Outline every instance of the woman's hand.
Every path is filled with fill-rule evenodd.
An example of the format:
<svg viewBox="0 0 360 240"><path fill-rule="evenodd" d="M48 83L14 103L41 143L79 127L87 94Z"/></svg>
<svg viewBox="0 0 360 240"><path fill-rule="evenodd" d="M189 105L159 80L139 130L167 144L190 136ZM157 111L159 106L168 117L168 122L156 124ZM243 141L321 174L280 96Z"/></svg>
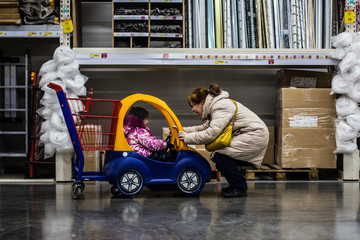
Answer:
<svg viewBox="0 0 360 240"><path fill-rule="evenodd" d="M179 140L182 141L186 140L185 139L185 135L186 133L182 131L179 131L178 136L179 136Z"/></svg>

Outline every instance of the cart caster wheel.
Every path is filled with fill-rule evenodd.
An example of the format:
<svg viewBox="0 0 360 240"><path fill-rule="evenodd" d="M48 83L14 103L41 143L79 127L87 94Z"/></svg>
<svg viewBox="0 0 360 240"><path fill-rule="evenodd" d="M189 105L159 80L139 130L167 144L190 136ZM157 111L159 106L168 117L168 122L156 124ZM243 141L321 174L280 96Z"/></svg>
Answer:
<svg viewBox="0 0 360 240"><path fill-rule="evenodd" d="M113 185L110 190L111 194L114 196L119 196L121 194L118 188L114 185Z"/></svg>
<svg viewBox="0 0 360 240"><path fill-rule="evenodd" d="M81 186L81 191L82 193L85 189L85 186L84 182L79 183L81 184L80 188Z"/></svg>
<svg viewBox="0 0 360 240"><path fill-rule="evenodd" d="M81 196L81 191L82 193L81 188L81 184L80 186L77 184L73 184L72 189L72 195L73 199L79 199Z"/></svg>

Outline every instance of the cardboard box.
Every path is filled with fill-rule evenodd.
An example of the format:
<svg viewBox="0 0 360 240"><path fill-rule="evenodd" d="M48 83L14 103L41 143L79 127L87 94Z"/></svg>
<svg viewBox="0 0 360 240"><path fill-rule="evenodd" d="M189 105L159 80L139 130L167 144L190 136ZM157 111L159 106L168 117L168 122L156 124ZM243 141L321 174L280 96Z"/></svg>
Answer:
<svg viewBox="0 0 360 240"><path fill-rule="evenodd" d="M4 14L0 14L0 19L20 19L21 17L19 13L12 14L8 14L2 13Z"/></svg>
<svg viewBox="0 0 360 240"><path fill-rule="evenodd" d="M275 130L274 126L268 126L269 134L269 141L268 145L264 158L262 162L262 164L268 164L270 165L275 163Z"/></svg>
<svg viewBox="0 0 360 240"><path fill-rule="evenodd" d="M280 88L278 94L278 104L277 104L279 108L326 108L335 109L335 95L330 95L330 89L307 89L285 88Z"/></svg>
<svg viewBox="0 0 360 240"><path fill-rule="evenodd" d="M297 147L301 148L324 147L331 148L333 152L335 149L335 133L334 128L321 128L317 129L311 128L299 128L295 129L291 128L280 128L279 131L277 144L284 148L297 148Z"/></svg>
<svg viewBox="0 0 360 240"><path fill-rule="evenodd" d="M209 152L205 149L205 145L195 145L193 146L192 144L191 148L192 147L201 155L208 161L211 167L212 172L213 171L217 171L216 166L216 165L210 158L211 152Z"/></svg>
<svg viewBox="0 0 360 240"><path fill-rule="evenodd" d="M12 1L6 0L8 1L0 1L0 8L12 8L19 7L19 1Z"/></svg>
<svg viewBox="0 0 360 240"><path fill-rule="evenodd" d="M284 128L334 128L334 125L336 117L336 109L318 108L285 108L283 109L279 109L277 115L279 116L278 125Z"/></svg>
<svg viewBox="0 0 360 240"><path fill-rule="evenodd" d="M21 24L21 19L0 19L0 24Z"/></svg>
<svg viewBox="0 0 360 240"><path fill-rule="evenodd" d="M100 151L98 150L96 151L83 151L84 157L84 171L100 171Z"/></svg>
<svg viewBox="0 0 360 240"><path fill-rule="evenodd" d="M102 129L100 125L85 125L84 127L84 131L81 136L80 142L81 142L83 146L92 147L97 147L101 146L102 142ZM84 171L100 171L100 152L99 150L95 150L93 151L83 151L84 157ZM80 127L78 125L76 128L79 133L79 131Z"/></svg>
<svg viewBox="0 0 360 240"><path fill-rule="evenodd" d="M4 13L5 14L14 14L19 13L19 9L17 8L0 8L0 14Z"/></svg>
<svg viewBox="0 0 360 240"><path fill-rule="evenodd" d="M332 75L331 73L323 72L313 71L293 70L283 69L279 71L278 72L278 87L285 87L308 88L331 88Z"/></svg>
<svg viewBox="0 0 360 240"><path fill-rule="evenodd" d="M277 147L277 157L276 162L280 167L285 168L336 168L336 159L332 149L328 148L287 148Z"/></svg>

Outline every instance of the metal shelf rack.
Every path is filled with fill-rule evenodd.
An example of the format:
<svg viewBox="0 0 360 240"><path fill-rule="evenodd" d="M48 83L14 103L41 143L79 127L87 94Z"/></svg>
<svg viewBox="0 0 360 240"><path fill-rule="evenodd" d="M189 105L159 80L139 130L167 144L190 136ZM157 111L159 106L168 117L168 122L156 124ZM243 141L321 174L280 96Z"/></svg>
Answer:
<svg viewBox="0 0 360 240"><path fill-rule="evenodd" d="M8 62L0 63L0 65L3 69L3 79L0 83L0 91L1 95L0 104L0 120L3 122L15 123L20 121L21 126L21 130L15 127L10 130L0 128L0 141L1 141L10 135L16 136L14 140L19 150L18 152L7 151L4 146L4 144L1 144L0 151L0 176L3 172L4 162L4 158L27 158L29 147L29 128L28 124L29 120L29 103L28 99L29 89L28 83L30 60L28 51L25 55L24 63L16 63ZM17 68L24 68L24 76L23 85L19 85L20 79L17 75ZM21 103L21 90L24 91L24 103ZM18 113L24 113L19 118Z"/></svg>

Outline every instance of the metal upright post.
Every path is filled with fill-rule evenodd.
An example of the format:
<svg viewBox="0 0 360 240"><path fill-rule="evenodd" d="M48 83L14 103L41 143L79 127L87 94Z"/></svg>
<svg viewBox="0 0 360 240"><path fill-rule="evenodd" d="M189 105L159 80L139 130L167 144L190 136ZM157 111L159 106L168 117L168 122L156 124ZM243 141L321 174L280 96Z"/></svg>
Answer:
<svg viewBox="0 0 360 240"><path fill-rule="evenodd" d="M59 36L61 46L69 46L70 48L70 33L65 33L63 32L63 28L62 21L65 19L69 19L71 15L70 8L70 0L61 0L60 3L60 38Z"/></svg>
<svg viewBox="0 0 360 240"><path fill-rule="evenodd" d="M343 154L343 180L359 180L359 152L358 150L352 153ZM348 14L350 16L354 16L353 21L348 19L352 19L352 18L345 19L345 31L348 32L356 32L356 20L355 22L356 10L355 1L353 0L346 0L345 11L345 18L346 18Z"/></svg>

